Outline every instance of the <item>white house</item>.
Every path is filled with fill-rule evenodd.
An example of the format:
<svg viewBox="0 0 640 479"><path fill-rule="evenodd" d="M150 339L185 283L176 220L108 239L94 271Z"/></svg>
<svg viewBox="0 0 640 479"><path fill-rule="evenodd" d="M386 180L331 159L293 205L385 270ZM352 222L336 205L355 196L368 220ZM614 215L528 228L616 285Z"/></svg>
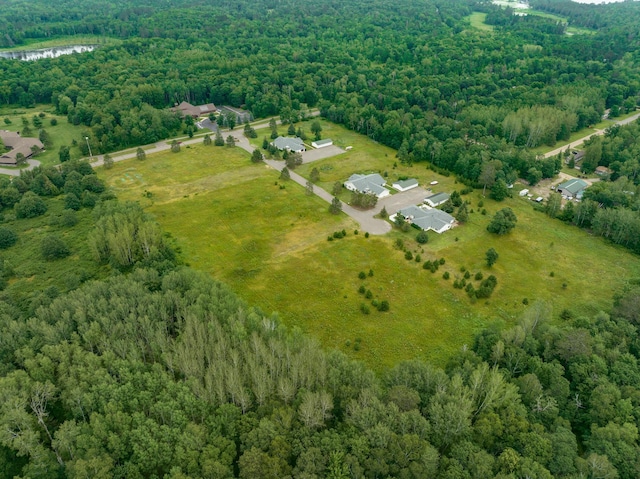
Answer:
<svg viewBox="0 0 640 479"><path fill-rule="evenodd" d="M425 198L424 202L428 204L430 206L434 208L444 203L448 200L449 200L450 196L449 194L442 192L440 192Z"/></svg>
<svg viewBox="0 0 640 479"><path fill-rule="evenodd" d="M394 216L398 215L398 214L405 218L405 220L425 231L431 230L439 234L452 228L456 219L444 211L424 206L410 206L399 211Z"/></svg>
<svg viewBox="0 0 640 479"><path fill-rule="evenodd" d="M418 186L418 181L415 179L407 179L405 180L399 180L393 183L392 186L395 189L402 192L405 191L412 189Z"/></svg>
<svg viewBox="0 0 640 479"><path fill-rule="evenodd" d="M362 175L360 174L353 174L344 184L345 188L351 191L356 191L362 193L369 193L374 194L379 198L387 197L390 193L388 189L384 188L386 181L381 175L377 174Z"/></svg>
<svg viewBox="0 0 640 479"><path fill-rule="evenodd" d="M297 137L286 137L278 136L271 144L281 151L285 150L293 152L298 153L306 151L306 147L301 139Z"/></svg>
<svg viewBox="0 0 640 479"><path fill-rule="evenodd" d="M316 148L316 149L325 147L333 145L333 141L330 139L321 139L323 140L318 140L314 141L311 143L312 147Z"/></svg>
<svg viewBox="0 0 640 479"><path fill-rule="evenodd" d="M519 193L519 196L523 197L527 195L529 192L529 190L525 188L526 189L522 189Z"/></svg>

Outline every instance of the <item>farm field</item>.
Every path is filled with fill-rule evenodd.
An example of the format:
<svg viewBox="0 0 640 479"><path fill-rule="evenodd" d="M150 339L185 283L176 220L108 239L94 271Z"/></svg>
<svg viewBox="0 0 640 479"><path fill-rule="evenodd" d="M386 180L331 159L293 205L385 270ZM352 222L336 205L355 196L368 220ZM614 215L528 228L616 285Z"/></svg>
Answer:
<svg viewBox="0 0 640 479"><path fill-rule="evenodd" d="M312 334L326 347L339 349L379 370L407 358L422 357L443 365L452 353L472 341L475 334L491 323L512 325L526 307L538 299L552 303L554 320L560 324L559 314L566 309L576 316L608 308L614 293L621 290L629 278L640 278L640 260L628 252L534 210L530 201L517 197L498 204L476 191L463 197L471 203L469 222L440 236L430 232L428 245L418 245L414 228L406 233L395 230L383 237L366 237L353 231L358 227L349 217L329 215L327 204L292 182L282 185L276 172L261 164L252 164L245 150L195 145L176 153L151 154L146 161L126 160L99 172L121 200L138 200L176 240L186 263L228 284L249 303L259 306L265 313L277 312L285 324ZM354 146L350 152L300 167L297 171L306 177L314 166L321 172L320 184L325 187L360 171L387 171L390 179L395 175L417 177L421 182L437 180L441 192L461 188L452 177L442 177L418 163L410 167L396 163L394 151L340 127L323 121L323 138L331 138L340 146ZM452 288L453 279L464 276L463 268L472 274L495 275L499 283L491 298L472 303L464 291ZM514 232L500 238L486 232L486 226L497 209L510 206L519 219ZM501 256L491 270L485 266L485 251L492 246ZM445 258L445 262L435 274L422 268L423 261ZM379 312L369 304L371 300L388 300L390 311ZM405 253L394 247L400 238L414 258L406 261ZM346 230L346 238L327 241L332 232ZM369 300L357 291L361 285L372 292ZM370 315L361 313L361 304L369 305ZM447 270L451 279L442 279ZM365 280L357 277L365 271Z"/></svg>

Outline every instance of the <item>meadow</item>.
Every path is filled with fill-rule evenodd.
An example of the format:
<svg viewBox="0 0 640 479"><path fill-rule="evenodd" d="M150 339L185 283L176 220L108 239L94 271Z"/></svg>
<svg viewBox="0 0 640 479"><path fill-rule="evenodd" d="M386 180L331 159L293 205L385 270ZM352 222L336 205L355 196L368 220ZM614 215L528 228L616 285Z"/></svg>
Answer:
<svg viewBox="0 0 640 479"><path fill-rule="evenodd" d="M147 161L127 160L99 172L121 200L139 200L179 245L184 261L226 283L251 304L269 314L275 311L288 326L310 333L326 347L337 348L379 370L407 358L422 357L443 365L453 352L473 341L473 336L490 324L512 325L529 303L540 300L553 304L553 320L561 325L560 313L565 310L575 317L609 308L614 294L622 289L630 278L640 278L640 260L626 251L534 210L530 201L517 197L497 204L477 191L465 196L471 211L468 222L440 236L430 232L427 245L415 242L416 229L405 233L395 229L386 236L366 238L349 217L329 215L327 204L292 182L280 182L277 172L262 164L251 164L248 153L237 148L192 145L177 153L150 154ZM323 138L332 138L339 146L354 146L350 152L298 168L306 176L314 166L320 170L323 187L359 171L387 171L390 179L395 175L417 177L421 183L437 180L442 191L461 189L454 178L437 175L423 164L401 165L392 151L360 135L323 121ZM471 301L464 291L452 288L454 279L463 275L462 269L498 277L498 286L489 300ZM487 233L486 226L497 209L510 206L518 216L518 225L510 234L500 237ZM501 255L492 269L485 265L485 252L492 246ZM445 262L435 274L422 268L423 261L444 258ZM419 254L421 261L407 260L395 244L400 238L414 257ZM388 300L391 310L382 313L370 306L371 300ZM327 237L344 228L347 237L328 241ZM369 300L357 291L361 285L372 292ZM361 304L369 305L370 314L361 313ZM449 272L450 280L443 279L443 272Z"/></svg>

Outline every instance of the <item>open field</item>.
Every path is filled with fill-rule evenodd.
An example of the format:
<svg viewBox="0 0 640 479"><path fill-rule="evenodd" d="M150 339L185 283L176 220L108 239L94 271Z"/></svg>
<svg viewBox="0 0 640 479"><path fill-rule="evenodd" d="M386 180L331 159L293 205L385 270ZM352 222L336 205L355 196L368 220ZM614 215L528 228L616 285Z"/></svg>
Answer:
<svg viewBox="0 0 640 479"><path fill-rule="evenodd" d="M22 107L0 109L0 129L22 132L24 127L22 120L23 117L29 121L29 127L31 131L30 137L38 138L40 128L45 129L51 138L53 145L35 157L33 158L39 161L44 165L51 165L60 163L58 153L60 146L66 145L71 146L74 139L79 142L82 137L82 126L75 126L67 122L67 117L53 114L53 105L38 105L34 108L20 108ZM32 122L32 118L42 112L46 114L42 121L42 128L35 127ZM78 147L72 147L70 151L72 160L82 156ZM56 126L51 125L51 118L58 120ZM8 118L11 122L9 125L4 122L4 118Z"/></svg>
<svg viewBox="0 0 640 479"><path fill-rule="evenodd" d="M473 12L472 14L466 17L470 23L471 27L486 31L493 31L494 27L485 23L486 18L487 14L480 12Z"/></svg>
<svg viewBox="0 0 640 479"><path fill-rule="evenodd" d="M430 242L422 247L415 242L416 229L405 233L395 230L383 237L367 238L353 232L358 226L345 216L330 216L326 204L314 196L306 196L303 188L290 182L281 190L276 173L264 165L251 164L248 153L241 150L195 145L176 154L168 152L149 156L146 161L127 160L99 173L122 199L140 200L176 240L185 261L230 285L238 294L267 313L277 312L288 327L298 327L318 338L325 346L338 348L378 369L415 357L425 357L442 365L453 352L472 341L474 335L490 323L513 324L525 307L523 299L553 302L555 322L564 308L578 315L609 308L612 296L630 278L640 278L640 259L624 250L533 210L531 202L518 197L499 204L475 192L466 196L472 210L468 223L442 235L429 234ZM409 174L424 181L437 179L442 190L450 191L456 187L454 178L441 177L421 165L393 167L395 152L354 133L323 121L323 137L332 138L339 146L353 145L353 151L297 169L305 176L315 164L321 170L321 181L329 184L359 170L386 171L391 175ZM463 276L462 267L473 273L495 274L499 283L491 298L472 303L464 291L452 288L453 278ZM512 207L518 218L518 227L506 237L495 237L485 231L492 214L504 206ZM423 269L421 263L409 261L393 246L398 238L422 261L445 257L446 262L435 274ZM360 311L361 303L371 304L358 290L361 284L370 291L373 299L390 301L390 312L380 313L372 307L368 316ZM501 256L491 270L485 266L484 254L492 246ZM348 237L327 242L327 235L345 228ZM359 280L358 272L371 270L374 275ZM446 270L452 277L447 281L441 277Z"/></svg>
<svg viewBox="0 0 640 479"><path fill-rule="evenodd" d="M16 51L40 49L74 45L95 45L121 43L121 40L102 36L90 35L75 35L71 36L62 36L42 41L38 39L25 39L25 44L11 48L6 48L0 50L2 51Z"/></svg>

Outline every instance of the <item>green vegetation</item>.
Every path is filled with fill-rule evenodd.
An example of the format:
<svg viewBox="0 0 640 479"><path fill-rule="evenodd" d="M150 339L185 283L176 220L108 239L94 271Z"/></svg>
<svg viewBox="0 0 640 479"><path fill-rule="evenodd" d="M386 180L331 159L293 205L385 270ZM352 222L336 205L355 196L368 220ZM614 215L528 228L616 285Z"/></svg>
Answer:
<svg viewBox="0 0 640 479"><path fill-rule="evenodd" d="M304 187L288 183L285 190L274 184L278 173L250 162L248 153L238 149L211 149L195 144L177 154L154 154L147 162L124 161L100 173L121 199L138 200L179 243L186 262L228 284L246 298L267 311L278 311L287 325L300 327L320 340L327 347L343 348L347 338L362 337L360 350L347 352L378 369L418 355L443 364L458 348L495 320L509 324L522 311L522 297L553 301L557 309L577 308L586 313L606 308L610 297L620 289L629 275L640 274L640 260L621 250L608 247L600 240L559 222L549 229L547 215L532 210L529 202L516 198L497 203L487 198L482 201L490 214L470 213L468 223L442 235L431 234L422 261L446 257L438 275L433 275L413 262L405 262L393 247L395 239L403 239L414 256L419 252L414 233L395 231L385 238L350 235L339 241L325 241L334 231L353 230L354 225L347 217L330 215L326 203L304 194ZM416 166L399 166L393 171L393 157L384 157L386 149L323 121L323 131L347 135L358 147L347 153L297 168L305 176L316 166L321 173L321 184L332 186L334 180L363 169L419 173L411 176L438 180L442 190L455 187L454 180ZM500 252L500 261L491 268L499 282L488 303L469 304L466 293L456 291L440 277L446 270L455 278L462 264L475 271L485 269L487 244ZM386 321L373 323L360 312L360 300L353 290L351 278L370 268L377 272L366 287L392 305ZM504 238L489 234L485 229L498 208L509 206L518 218L518 226ZM588 258L588 265L580 275L559 274L550 282L548 269L567 272ZM428 311L415 312L426 293L431 299ZM316 298L312 312L300 298L302 290L305 296ZM474 208L483 198L477 193L464 196ZM590 293L596 280L604 292L596 297ZM376 339L385 336L384 344Z"/></svg>
<svg viewBox="0 0 640 479"><path fill-rule="evenodd" d="M494 27L485 23L486 18L487 14L480 12L474 12L467 17L471 27L476 28L480 30L487 31L493 31Z"/></svg>

